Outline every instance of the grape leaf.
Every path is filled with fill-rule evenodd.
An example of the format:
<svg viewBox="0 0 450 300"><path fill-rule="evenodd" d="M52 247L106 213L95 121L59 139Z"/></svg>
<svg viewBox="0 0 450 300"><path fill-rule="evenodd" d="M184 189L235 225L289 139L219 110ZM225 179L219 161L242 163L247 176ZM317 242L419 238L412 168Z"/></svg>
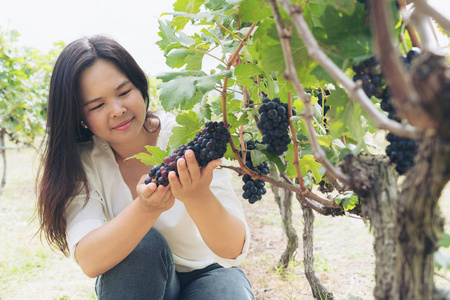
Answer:
<svg viewBox="0 0 450 300"><path fill-rule="evenodd" d="M352 14L344 14L331 5L327 5L320 18L320 27L316 27L312 28L312 32L323 50L327 52L331 59L336 62L340 61L339 66L341 67L345 59L360 56L366 56L372 54L371 48L373 39L369 25L366 20L367 14L362 5L357 5Z"/></svg>
<svg viewBox="0 0 450 300"><path fill-rule="evenodd" d="M285 65L283 53L279 39L278 33L274 21L271 19L260 24L254 35L254 39L255 49L259 57L258 62L261 68L267 71L280 73L281 75L285 70ZM293 30L291 41L291 48L295 66L299 79L304 86L315 86L319 84L316 77L311 72L316 68L317 63L309 57L307 49L302 42L294 29ZM287 85L286 88L291 86Z"/></svg>
<svg viewBox="0 0 450 300"><path fill-rule="evenodd" d="M272 15L272 10L270 5L268 1L260 0L243 0L239 6L239 16L241 20L254 23L258 22Z"/></svg>
<svg viewBox="0 0 450 300"><path fill-rule="evenodd" d="M160 28L158 34L162 39L155 43L165 52L167 47L173 43L179 43L184 46L187 47L194 44L195 40L189 37L185 34L183 32L179 32L177 36L174 29L170 25L170 21L166 20L159 20Z"/></svg>
<svg viewBox="0 0 450 300"><path fill-rule="evenodd" d="M196 113L192 111L189 111L182 114L178 114L176 117L176 121L181 126L177 126L172 129L172 134L169 140L169 147L172 149L178 148L181 145L186 143L194 138L196 133L201 130L201 128L198 117Z"/></svg>
<svg viewBox="0 0 450 300"><path fill-rule="evenodd" d="M320 172L319 173L319 168L321 164L315 161L314 157L311 155L303 155L299 160L300 165L300 169L302 173L303 177L309 171L311 171L317 183L320 181L322 176Z"/></svg>
<svg viewBox="0 0 450 300"><path fill-rule="evenodd" d="M356 2L353 0L332 0L328 2L330 3L329 4L336 8L338 10L350 15L354 12Z"/></svg>
<svg viewBox="0 0 450 300"><path fill-rule="evenodd" d="M440 247L449 248L450 246L450 235L446 233L444 233L441 239L440 239L438 243L438 247Z"/></svg>
<svg viewBox="0 0 450 300"><path fill-rule="evenodd" d="M166 156L168 156L168 152L162 150L158 147L150 146L145 146L146 149L148 153L146 153L142 152L135 155L126 159L126 160L134 158L139 160L146 165L149 166L161 164Z"/></svg>
<svg viewBox="0 0 450 300"><path fill-rule="evenodd" d="M261 73L261 69L257 66L251 63L246 63L248 64L241 64L237 65L234 71L234 75L236 76L236 80L237 84L240 84L245 86L248 87L252 86L254 83L253 79L249 78L250 77L257 76Z"/></svg>
<svg viewBox="0 0 450 300"><path fill-rule="evenodd" d="M180 105L185 109L192 108L196 103L200 102L204 94L214 89L221 81L219 79L228 74L228 77L232 72L222 72L208 76L203 76L197 77L196 75L202 75L205 73L199 71L192 73L188 73L185 71L177 72L180 76L173 75L166 73L156 77L165 81L169 78L174 78L167 82L162 82L158 84L158 88L161 89L160 96L160 100L163 107L166 111L179 107ZM188 74L193 74L195 76L187 77L183 77Z"/></svg>
<svg viewBox="0 0 450 300"><path fill-rule="evenodd" d="M173 5L175 11L185 12L188 13L193 14L197 14L200 10L200 6L206 1L204 0L177 0Z"/></svg>
<svg viewBox="0 0 450 300"><path fill-rule="evenodd" d="M280 157L273 153L266 150L267 146L264 144L256 144L257 149L263 153L268 159L271 162L275 164L281 173L285 172L286 168L283 162L280 158Z"/></svg>
<svg viewBox="0 0 450 300"><path fill-rule="evenodd" d="M250 152L251 160L254 167L258 166L264 162L268 160L266 156L262 151L258 150L251 150Z"/></svg>

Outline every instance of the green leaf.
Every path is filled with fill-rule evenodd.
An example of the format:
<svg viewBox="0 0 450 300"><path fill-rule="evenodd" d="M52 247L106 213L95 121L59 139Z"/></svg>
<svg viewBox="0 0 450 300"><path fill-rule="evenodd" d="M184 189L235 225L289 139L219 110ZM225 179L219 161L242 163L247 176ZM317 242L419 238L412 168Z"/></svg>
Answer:
<svg viewBox="0 0 450 300"><path fill-rule="evenodd" d="M263 144L256 144L257 149L261 151L268 159L269 161L274 163L277 167L280 172L283 173L285 172L286 168L283 162L280 157L273 153L266 150L267 146Z"/></svg>
<svg viewBox="0 0 450 300"><path fill-rule="evenodd" d="M282 74L285 70L285 64L284 57L279 38L276 26L273 20L269 19L260 24L253 37L255 46L254 46L259 58L258 57L259 66L266 71L275 72ZM319 84L316 77L311 72L316 68L317 63L309 57L307 49L297 34L294 29L290 40L293 58L298 77L304 86L314 86ZM289 88L292 89L292 88L289 84Z"/></svg>
<svg viewBox="0 0 450 300"><path fill-rule="evenodd" d="M167 112L182 105L184 109L192 108L196 103L200 102L204 94L214 89L220 82L220 78L231 72L223 72L208 76L197 77L196 75L202 75L206 73L199 71L190 71L192 72L182 71L183 72L171 73L165 73L156 77L165 81L158 84L158 88L161 89L160 96L160 100L163 107ZM190 74L194 75L190 77L182 77ZM166 82L169 78L170 81Z"/></svg>
<svg viewBox="0 0 450 300"><path fill-rule="evenodd" d="M174 4L173 6L175 11L185 12L188 13L193 14L197 14L200 10L200 6L206 1L204 0L177 0Z"/></svg>
<svg viewBox="0 0 450 300"><path fill-rule="evenodd" d="M353 0L333 0L329 2L329 3L338 10L343 12L349 15L353 14L355 7L356 2Z"/></svg>
<svg viewBox="0 0 450 300"><path fill-rule="evenodd" d="M174 149L179 147L181 145L186 143L194 138L197 132L201 130L201 125L200 125L198 117L196 113L192 111L189 111L182 114L178 114L176 117L176 121L181 126L174 127L172 130L172 134L169 140L169 145L170 149Z"/></svg>
<svg viewBox="0 0 450 300"><path fill-rule="evenodd" d="M299 160L300 165L300 169L303 175L307 174L308 171L311 171L317 183L320 181L322 177L321 173L319 172L319 168L321 164L315 161L314 157L311 155L303 155Z"/></svg>
<svg viewBox="0 0 450 300"><path fill-rule="evenodd" d="M320 25L311 29L321 48L329 54L331 59L337 63L341 67L345 59L360 56L365 56L373 54L371 48L373 39L369 25L366 20L367 14L362 5L356 5L352 14L344 14L336 8L338 4L334 5L327 5L320 17ZM347 0L343 0L339 2L344 5Z"/></svg>
<svg viewBox="0 0 450 300"><path fill-rule="evenodd" d="M344 210L348 211L356 207L356 206L359 202L358 196L356 194L352 194L352 195L346 197L343 206Z"/></svg>
<svg viewBox="0 0 450 300"><path fill-rule="evenodd" d="M250 150L251 158L252 163L255 167L258 166L264 162L268 160L268 159L264 153L262 151L258 150Z"/></svg>
<svg viewBox="0 0 450 300"><path fill-rule="evenodd" d="M440 247L449 248L450 246L450 235L446 233L444 233L441 239L440 239L438 243L438 247Z"/></svg>
<svg viewBox="0 0 450 300"><path fill-rule="evenodd" d="M269 2L264 0L243 0L239 6L239 16L241 20L254 23L258 22L272 15L272 11Z"/></svg>
<svg viewBox="0 0 450 300"><path fill-rule="evenodd" d="M189 37L182 32L176 34L174 29L170 25L170 21L166 20L159 20L160 28L158 34L162 39L156 43L160 48L161 50L165 51L168 46L174 43L180 43L180 45L187 47L194 44L195 40Z"/></svg>
<svg viewBox="0 0 450 300"><path fill-rule="evenodd" d="M261 73L261 69L257 66L251 63L246 63L248 64L241 64L237 65L234 71L234 75L236 76L237 84L241 84L247 87L251 87L254 83L253 79L249 77L252 77L257 76Z"/></svg>
<svg viewBox="0 0 450 300"><path fill-rule="evenodd" d="M332 143L332 137L330 136L318 136L317 138L319 143L321 146L330 147Z"/></svg>
<svg viewBox="0 0 450 300"><path fill-rule="evenodd" d="M140 160L140 161L148 166L161 164L162 163L164 158L168 155L168 152L162 150L158 147L150 146L145 146L146 149L148 153L146 153L142 152L126 159L126 160L134 158Z"/></svg>

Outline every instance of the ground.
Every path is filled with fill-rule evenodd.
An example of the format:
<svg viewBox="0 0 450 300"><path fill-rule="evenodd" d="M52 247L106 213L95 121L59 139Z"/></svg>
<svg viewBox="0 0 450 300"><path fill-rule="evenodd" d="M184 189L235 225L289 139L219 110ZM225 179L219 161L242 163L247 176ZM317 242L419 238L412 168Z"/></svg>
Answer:
<svg viewBox="0 0 450 300"><path fill-rule="evenodd" d="M86 277L73 261L56 252L52 252L46 244L41 242L35 234L37 230L37 222L33 217L35 202L34 183L36 170L32 163L38 161L32 148L20 150L8 150L8 173L6 190L0 199L0 299L16 300L31 299L96 299L93 288L94 280ZM298 202L293 202L294 214L294 224L299 236L299 247L294 260L287 270L283 272L276 268L278 260L286 245L286 238L282 230L280 214L269 187L268 192L262 201L251 205L241 198L247 219L252 232L252 242L249 254L241 266L249 278L257 300L268 299L312 299L310 287L304 275L302 261L302 215ZM316 273L324 285L335 295L336 299L373 299L372 292L374 284L374 260L372 238L369 227L360 220L347 217L328 217L316 216L314 245ZM436 281L438 286L450 288L450 271L437 270ZM445 217L450 214L450 185L442 196L441 204ZM236 192L240 195L241 181L237 176L234 182ZM450 219L446 219L446 232L450 232ZM4 167L0 163L0 171Z"/></svg>

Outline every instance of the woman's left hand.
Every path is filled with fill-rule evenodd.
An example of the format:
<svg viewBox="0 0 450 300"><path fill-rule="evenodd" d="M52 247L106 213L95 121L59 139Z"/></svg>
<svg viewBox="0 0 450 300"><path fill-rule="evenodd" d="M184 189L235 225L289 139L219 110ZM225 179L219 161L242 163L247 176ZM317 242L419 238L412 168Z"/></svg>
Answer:
<svg viewBox="0 0 450 300"><path fill-rule="evenodd" d="M177 162L177 166L179 177L179 179L174 171L171 171L168 178L170 183L172 194L186 205L193 204L209 196L211 192L209 187L213 177L213 171L221 164L221 160L217 159L209 162L207 166L200 168L197 162L193 150L188 150L185 154L185 159L179 159Z"/></svg>

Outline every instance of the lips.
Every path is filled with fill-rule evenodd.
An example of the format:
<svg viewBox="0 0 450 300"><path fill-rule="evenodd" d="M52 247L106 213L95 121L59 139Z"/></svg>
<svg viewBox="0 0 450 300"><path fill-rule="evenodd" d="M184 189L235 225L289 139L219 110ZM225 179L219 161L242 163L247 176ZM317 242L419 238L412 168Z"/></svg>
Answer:
<svg viewBox="0 0 450 300"><path fill-rule="evenodd" d="M133 118L130 119L125 121L113 127L113 129L121 131L128 129L131 125L133 120Z"/></svg>

